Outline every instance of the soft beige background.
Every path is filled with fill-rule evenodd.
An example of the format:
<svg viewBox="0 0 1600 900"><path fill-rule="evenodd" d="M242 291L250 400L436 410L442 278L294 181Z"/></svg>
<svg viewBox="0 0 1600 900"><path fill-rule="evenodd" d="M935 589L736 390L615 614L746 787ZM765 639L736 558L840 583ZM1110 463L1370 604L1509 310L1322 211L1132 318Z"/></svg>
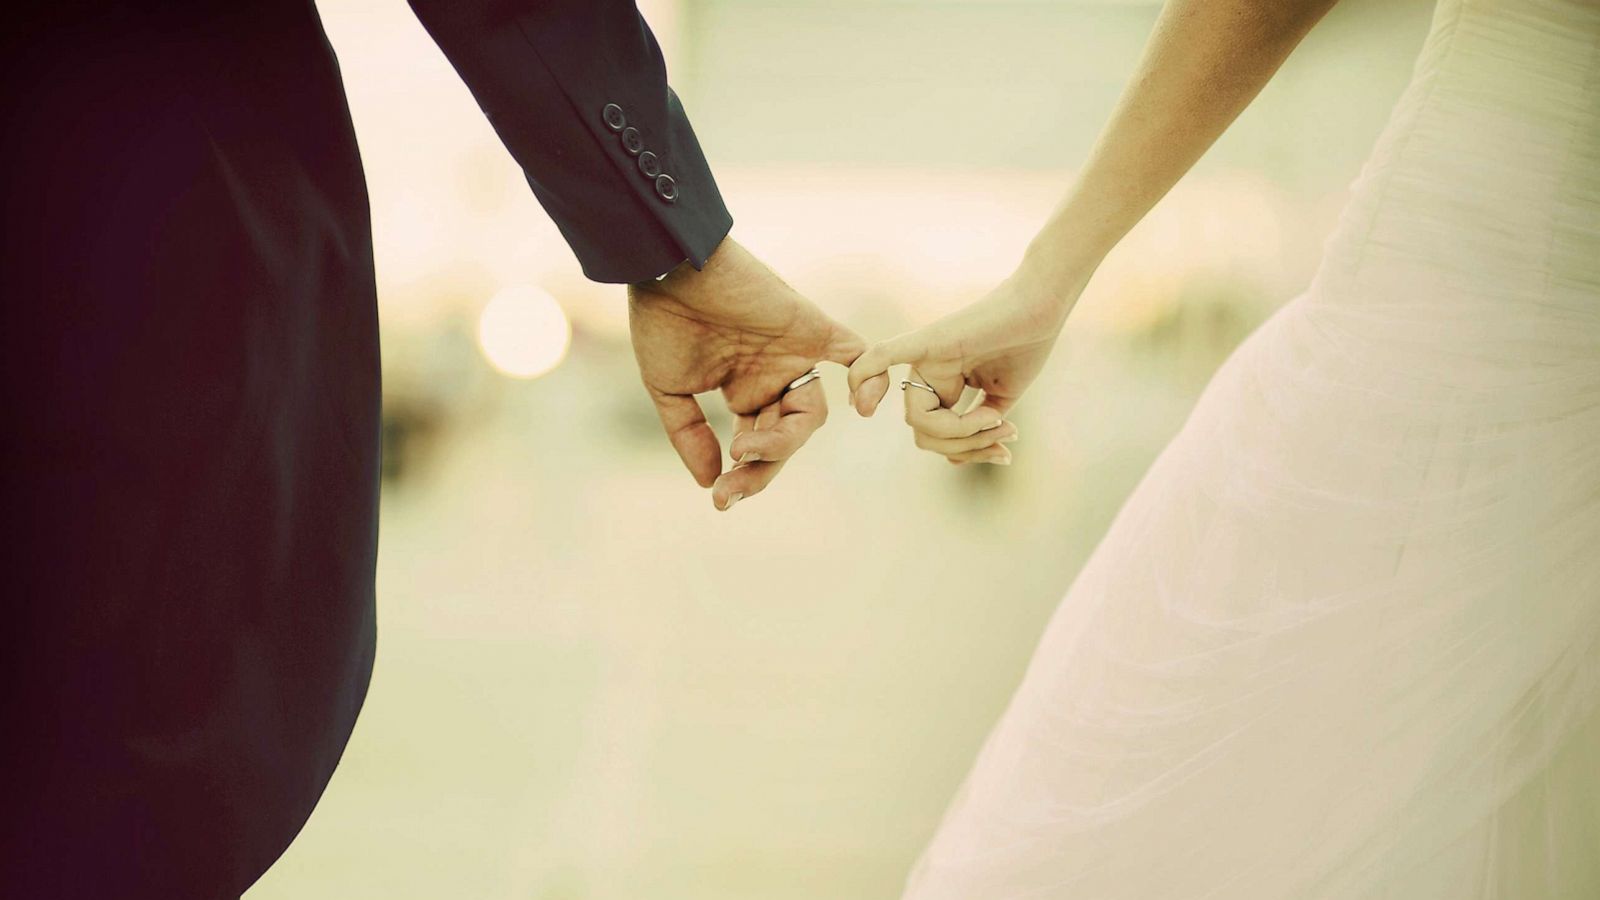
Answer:
<svg viewBox="0 0 1600 900"><path fill-rule="evenodd" d="M1306 282L1348 184L1404 82L1429 13L1423 0L1347 0L1218 147L1102 269L1047 374L1021 409L1015 467L954 469L914 449L894 413L863 422L843 408L840 372L827 373L837 415L768 493L722 516L679 468L635 383L619 289L587 284L459 82L400 0L324 0L320 5L346 77L372 188L386 354L386 481L380 562L380 651L370 697L340 771L302 836L247 900L468 897L549 900L891 897L1020 673L1045 619L1125 496L1231 345ZM971 299L1006 273L1085 155L1158 10L1152 2L682 0L644 4L747 244L825 306L875 338L890 335ZM480 351L479 315L500 294L553 299L571 322L572 342L559 366L530 381L500 375ZM560 327L489 337L559 353Z"/></svg>

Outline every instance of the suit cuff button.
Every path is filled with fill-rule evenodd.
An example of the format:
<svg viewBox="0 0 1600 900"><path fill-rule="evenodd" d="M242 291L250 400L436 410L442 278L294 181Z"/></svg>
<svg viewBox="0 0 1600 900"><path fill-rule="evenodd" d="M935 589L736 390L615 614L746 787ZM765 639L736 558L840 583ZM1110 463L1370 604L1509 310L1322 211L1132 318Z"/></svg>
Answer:
<svg viewBox="0 0 1600 900"><path fill-rule="evenodd" d="M603 107L602 118L608 128L614 132L622 132L626 125L626 120L622 108L613 102Z"/></svg>
<svg viewBox="0 0 1600 900"><path fill-rule="evenodd" d="M639 131L632 127L627 127L620 134L622 146L628 154L636 156L640 154L644 147L643 141Z"/></svg>
<svg viewBox="0 0 1600 900"><path fill-rule="evenodd" d="M655 178L655 189L658 196L667 203L675 202L679 193L675 180L669 175L661 174Z"/></svg>
<svg viewBox="0 0 1600 900"><path fill-rule="evenodd" d="M654 179L663 173L657 155L650 151L644 151L638 158L637 165L640 172L648 178Z"/></svg>

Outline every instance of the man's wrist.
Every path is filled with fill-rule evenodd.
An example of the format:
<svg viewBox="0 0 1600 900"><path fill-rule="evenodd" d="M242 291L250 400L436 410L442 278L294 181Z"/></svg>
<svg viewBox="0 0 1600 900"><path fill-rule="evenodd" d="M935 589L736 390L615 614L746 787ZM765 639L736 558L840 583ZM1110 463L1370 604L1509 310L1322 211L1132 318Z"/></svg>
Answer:
<svg viewBox="0 0 1600 900"><path fill-rule="evenodd" d="M725 237L707 258L703 266L697 268L690 259L685 259L671 269L647 281L635 283L634 287L646 291L657 289L668 290L675 286L689 283L703 278L724 264L727 254L723 251L734 242L731 237Z"/></svg>
<svg viewBox="0 0 1600 900"><path fill-rule="evenodd" d="M725 237L712 252L702 267L696 268L690 260L681 263L658 279L633 285L629 293L634 302L668 301L697 313L726 313L732 303L735 307L746 294L747 280L740 274L748 275L751 270L742 263L755 260L730 237Z"/></svg>

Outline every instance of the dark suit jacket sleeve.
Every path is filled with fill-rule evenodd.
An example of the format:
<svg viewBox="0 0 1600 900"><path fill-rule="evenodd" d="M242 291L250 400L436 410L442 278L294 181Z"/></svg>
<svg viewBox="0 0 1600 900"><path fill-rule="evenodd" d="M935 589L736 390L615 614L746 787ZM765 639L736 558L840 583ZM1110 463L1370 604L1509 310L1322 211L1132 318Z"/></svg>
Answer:
<svg viewBox="0 0 1600 900"><path fill-rule="evenodd" d="M537 198L560 229L592 280L619 283L642 281L663 274L685 260L700 268L731 228L731 219L676 94L669 87L659 46L631 0L409 0L415 12L452 63L527 176Z"/></svg>

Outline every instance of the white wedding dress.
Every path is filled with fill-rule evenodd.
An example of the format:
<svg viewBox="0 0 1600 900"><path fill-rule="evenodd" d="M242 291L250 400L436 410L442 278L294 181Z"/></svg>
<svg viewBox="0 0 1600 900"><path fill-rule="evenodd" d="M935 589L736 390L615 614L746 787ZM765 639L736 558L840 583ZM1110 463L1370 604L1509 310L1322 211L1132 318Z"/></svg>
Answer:
<svg viewBox="0 0 1600 900"><path fill-rule="evenodd" d="M1262 326L1220 369L1187 423L1136 490L1060 606L1020 687L910 879L907 900L1093 900L1377 898L1388 900L1589 900L1600 897L1600 177L1600 0L1442 0L1410 84L1358 182L1311 287Z"/></svg>

